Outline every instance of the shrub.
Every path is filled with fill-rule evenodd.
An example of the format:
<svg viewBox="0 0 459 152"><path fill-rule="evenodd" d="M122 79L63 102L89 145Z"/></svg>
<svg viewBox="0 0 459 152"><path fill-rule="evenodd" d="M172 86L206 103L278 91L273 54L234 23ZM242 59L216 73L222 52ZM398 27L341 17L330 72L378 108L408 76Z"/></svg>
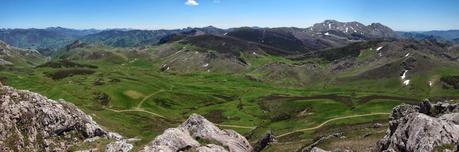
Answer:
<svg viewBox="0 0 459 152"><path fill-rule="evenodd" d="M453 87L455 89L459 89L459 76L444 76L446 77L441 77L440 80L445 83L446 86L449 87Z"/></svg>
<svg viewBox="0 0 459 152"><path fill-rule="evenodd" d="M44 64L37 66L38 67L42 67L59 68L90 68L94 69L98 67L97 66L91 65L81 64L73 62L66 60L58 60L56 61L50 61Z"/></svg>
<svg viewBox="0 0 459 152"><path fill-rule="evenodd" d="M76 68L74 69L65 69L59 70L52 72L45 73L46 76L49 77L54 80L58 80L77 75L86 75L95 73L96 71L89 69L84 69Z"/></svg>

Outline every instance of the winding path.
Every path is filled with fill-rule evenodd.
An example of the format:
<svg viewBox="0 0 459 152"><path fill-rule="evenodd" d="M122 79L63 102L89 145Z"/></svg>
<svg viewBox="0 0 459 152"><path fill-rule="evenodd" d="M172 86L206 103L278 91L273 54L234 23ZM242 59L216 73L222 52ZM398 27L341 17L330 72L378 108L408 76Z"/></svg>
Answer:
<svg viewBox="0 0 459 152"><path fill-rule="evenodd" d="M141 109L135 109L121 110L117 110L108 108L104 108L104 109L114 112L118 113L125 112L142 112L150 114L164 119L168 119L166 117L156 113L148 111Z"/></svg>
<svg viewBox="0 0 459 152"><path fill-rule="evenodd" d="M160 90L159 90L148 95L144 97L136 107L137 109L141 109L142 104L148 99L154 95L158 94L159 93L166 91L162 89Z"/></svg>
<svg viewBox="0 0 459 152"><path fill-rule="evenodd" d="M345 119L360 117L372 116L377 115L390 115L390 113L371 113L369 114L365 114L355 115L339 117L330 119L314 127L301 129L289 132L276 136L276 138L278 138L292 134L292 133L301 132L312 130L318 129L322 127L328 123L333 121Z"/></svg>
<svg viewBox="0 0 459 152"><path fill-rule="evenodd" d="M142 112L150 114L164 119L169 119L164 116L160 114L148 111L142 108L143 103L150 98L155 95L162 92L167 91L162 89L145 96L139 103L138 103L136 107L130 109L124 110L119 110L108 108L103 108L105 109L114 112L118 113L127 112ZM230 128L235 128L250 129L254 129L257 127L253 126L247 126L233 125L215 124L218 126Z"/></svg>
<svg viewBox="0 0 459 152"><path fill-rule="evenodd" d="M314 127L300 129L289 132L276 136L276 138L278 138L286 136L292 134L292 133L301 132L318 129L329 123L333 121L345 119L360 117L372 116L377 115L388 115L391 113L370 113L368 114L364 114L347 116L339 117L330 119ZM104 109L119 113L122 112L142 112L150 114L164 119L169 119L164 116L156 113L145 110L141 107L144 102L148 99L157 94L166 91L161 89L146 96L137 104L137 106L131 109L125 110L119 110L108 108L104 108ZM255 126L247 126L233 125L215 124L218 126L230 128L254 129L257 127Z"/></svg>
<svg viewBox="0 0 459 152"><path fill-rule="evenodd" d="M145 101L154 95L166 91L161 89L146 96L138 103L136 107L130 109L124 110L119 110L108 108L104 108L104 109L119 113L122 112L141 112L148 113L155 116L165 119L168 119L164 116L153 112L147 111L142 108L141 107L144 102Z"/></svg>

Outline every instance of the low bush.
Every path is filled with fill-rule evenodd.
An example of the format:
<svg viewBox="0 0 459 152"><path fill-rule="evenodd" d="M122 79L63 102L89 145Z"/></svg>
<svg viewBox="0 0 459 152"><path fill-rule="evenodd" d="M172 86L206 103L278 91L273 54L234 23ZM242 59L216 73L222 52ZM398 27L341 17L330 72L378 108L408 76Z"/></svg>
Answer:
<svg viewBox="0 0 459 152"><path fill-rule="evenodd" d="M66 60L57 60L55 61L50 61L44 64L37 66L38 67L42 67L59 68L90 68L94 69L98 67L97 66L91 65L82 64L73 62Z"/></svg>
<svg viewBox="0 0 459 152"><path fill-rule="evenodd" d="M51 72L45 73L46 76L49 77L54 80L58 80L77 75L85 75L92 74L96 72L95 70L88 69L84 69L77 68L73 69L66 69L58 70Z"/></svg>
<svg viewBox="0 0 459 152"><path fill-rule="evenodd" d="M448 87L453 87L455 89L459 89L459 76L444 76L446 77L441 77L440 79L446 86L446 87L450 88Z"/></svg>

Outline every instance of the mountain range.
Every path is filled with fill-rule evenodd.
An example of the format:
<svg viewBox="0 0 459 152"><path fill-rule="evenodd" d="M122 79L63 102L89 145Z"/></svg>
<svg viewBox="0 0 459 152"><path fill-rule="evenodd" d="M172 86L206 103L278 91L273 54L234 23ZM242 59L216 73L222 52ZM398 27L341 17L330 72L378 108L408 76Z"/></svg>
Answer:
<svg viewBox="0 0 459 152"><path fill-rule="evenodd" d="M172 35L207 34L222 35L229 32L245 30L249 29L260 32L260 31L277 32L277 34L284 32L292 34L298 39L304 41L312 41L311 37L317 37L325 34L330 37L337 39L345 37L346 39L357 40L367 38L391 38L398 37L422 39L429 37L434 37L452 41L459 38L459 34L457 30L441 31L413 32L398 32L394 33L390 28L378 23L374 23L367 26L357 22L340 22L333 20L327 20L323 22L315 24L313 26L305 28L268 28L246 27L239 28L221 29L211 26L200 28L189 28L170 30L146 30L124 29L116 29L98 30L94 29L80 30L57 27L52 27L44 29L0 29L0 40L17 47L24 48L47 49L56 49L64 46L76 40L80 40L88 42L101 43L118 47L132 47L144 44L157 44L161 39Z"/></svg>

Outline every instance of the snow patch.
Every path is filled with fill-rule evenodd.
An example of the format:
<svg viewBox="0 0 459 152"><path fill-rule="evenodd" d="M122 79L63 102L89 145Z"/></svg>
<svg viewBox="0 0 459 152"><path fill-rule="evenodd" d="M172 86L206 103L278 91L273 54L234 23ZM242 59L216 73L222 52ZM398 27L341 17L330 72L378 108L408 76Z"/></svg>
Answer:
<svg viewBox="0 0 459 152"><path fill-rule="evenodd" d="M256 52L252 52L253 55L257 55L257 53Z"/></svg>
<svg viewBox="0 0 459 152"><path fill-rule="evenodd" d="M381 58L382 54L380 51L378 54Z"/></svg>
<svg viewBox="0 0 459 152"><path fill-rule="evenodd" d="M347 33L348 33L349 28L347 26L345 29L346 34Z"/></svg>
<svg viewBox="0 0 459 152"><path fill-rule="evenodd" d="M329 29L331 29L331 23L329 23L328 26Z"/></svg>
<svg viewBox="0 0 459 152"><path fill-rule="evenodd" d="M402 75L401 78L403 81L406 77L406 73L407 75L408 70L404 70Z"/></svg>
<svg viewBox="0 0 459 152"><path fill-rule="evenodd" d="M202 66L204 67L208 67L210 65L207 63Z"/></svg>
<svg viewBox="0 0 459 152"><path fill-rule="evenodd" d="M403 84L406 86L408 86L410 82L410 80L406 80L402 82L404 83Z"/></svg>
<svg viewBox="0 0 459 152"><path fill-rule="evenodd" d="M382 46L379 47L375 50L378 51L382 49L384 47Z"/></svg>
<svg viewBox="0 0 459 152"><path fill-rule="evenodd" d="M327 31L324 35L328 36L329 35L330 35Z"/></svg>
<svg viewBox="0 0 459 152"><path fill-rule="evenodd" d="M411 54L409 53L408 53L404 56L407 57Z"/></svg>
<svg viewBox="0 0 459 152"><path fill-rule="evenodd" d="M409 70L404 70L402 76L401 74L402 83L406 86L408 86L410 84L410 80L409 79L407 80L404 79L408 76L406 75L408 71Z"/></svg>
<svg viewBox="0 0 459 152"><path fill-rule="evenodd" d="M432 87L433 86L433 82L431 81L429 81L429 86Z"/></svg>
<svg viewBox="0 0 459 152"><path fill-rule="evenodd" d="M229 33L224 33L224 35L227 35Z"/></svg>

